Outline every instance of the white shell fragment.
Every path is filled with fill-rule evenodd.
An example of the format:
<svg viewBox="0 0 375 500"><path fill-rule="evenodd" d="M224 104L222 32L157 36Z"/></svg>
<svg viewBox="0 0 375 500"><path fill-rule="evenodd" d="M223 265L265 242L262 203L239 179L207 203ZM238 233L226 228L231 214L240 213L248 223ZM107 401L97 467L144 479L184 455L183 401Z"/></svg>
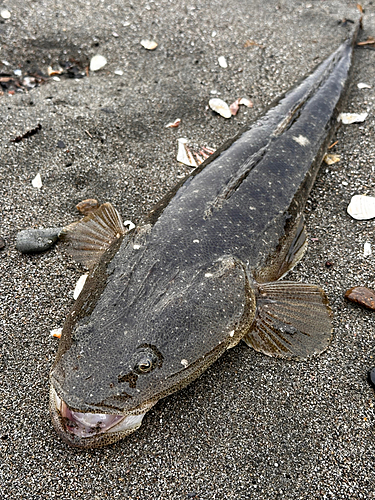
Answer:
<svg viewBox="0 0 375 500"><path fill-rule="evenodd" d="M338 155L332 154L328 154L328 153L324 156L323 160L327 165L331 165L340 161L340 156Z"/></svg>
<svg viewBox="0 0 375 500"><path fill-rule="evenodd" d="M191 167L196 167L198 166L192 155L189 151L186 145L188 143L187 139L183 138L179 138L178 141L178 146L177 161Z"/></svg>
<svg viewBox="0 0 375 500"><path fill-rule="evenodd" d="M372 254L372 250L371 245L369 242L366 242L365 241L364 246L363 256L366 257L370 256Z"/></svg>
<svg viewBox="0 0 375 500"><path fill-rule="evenodd" d="M372 88L371 85L364 83L358 83L357 86L359 89L368 89Z"/></svg>
<svg viewBox="0 0 375 500"><path fill-rule="evenodd" d="M222 100L218 98L213 98L209 100L209 105L211 109L225 118L231 118L232 114L230 109L227 103Z"/></svg>
<svg viewBox="0 0 375 500"><path fill-rule="evenodd" d="M126 220L124 223L125 228L127 225L128 227L128 231L130 231L136 227L135 224L131 221L130 220Z"/></svg>
<svg viewBox="0 0 375 500"><path fill-rule="evenodd" d="M158 45L155 41L144 39L145 40L141 40L141 42L140 42L143 47L148 50L155 50Z"/></svg>
<svg viewBox="0 0 375 500"><path fill-rule="evenodd" d="M348 214L352 217L357 220L367 220L371 219L375 217L375 197L363 195L357 195L353 196L347 209Z"/></svg>
<svg viewBox="0 0 375 500"><path fill-rule="evenodd" d="M220 66L220 67L225 68L229 67L228 66L226 59L224 56L220 56L219 58L218 56L218 62Z"/></svg>
<svg viewBox="0 0 375 500"><path fill-rule="evenodd" d="M32 186L39 189L42 187L42 180L39 172L34 179L32 181Z"/></svg>
<svg viewBox="0 0 375 500"><path fill-rule="evenodd" d="M11 16L10 12L6 9L2 9L0 13L0 16L4 19L9 19Z"/></svg>
<svg viewBox="0 0 375 500"><path fill-rule="evenodd" d="M81 292L83 288L85 283L88 276L88 274L83 274L78 280L75 287L73 295L75 301L77 299Z"/></svg>
<svg viewBox="0 0 375 500"><path fill-rule="evenodd" d="M50 331L50 335L51 337L60 338L61 336L61 335L63 328L56 328L58 329L54 329Z"/></svg>
<svg viewBox="0 0 375 500"><path fill-rule="evenodd" d="M17 76L22 76L22 70L18 69L14 70L13 73Z"/></svg>
<svg viewBox="0 0 375 500"><path fill-rule="evenodd" d="M90 65L90 71L97 71L104 67L107 63L107 59L103 56L98 54L91 58Z"/></svg>
<svg viewBox="0 0 375 500"><path fill-rule="evenodd" d="M124 73L122 70L118 69L114 71L114 74L120 76L122 76Z"/></svg>
<svg viewBox="0 0 375 500"><path fill-rule="evenodd" d="M175 128L179 126L181 122L181 119L177 118L174 122L171 122L166 125L166 128Z"/></svg>
<svg viewBox="0 0 375 500"><path fill-rule="evenodd" d="M247 107L253 107L253 102L246 98L240 98L235 101L229 106L231 113L231 114L235 116L237 114L240 105L244 105Z"/></svg>
<svg viewBox="0 0 375 500"><path fill-rule="evenodd" d="M340 113L339 117L338 118L339 122L341 120L343 124L350 124L354 123L363 122L365 121L369 113L365 112L363 113L358 113L360 114L354 113Z"/></svg>

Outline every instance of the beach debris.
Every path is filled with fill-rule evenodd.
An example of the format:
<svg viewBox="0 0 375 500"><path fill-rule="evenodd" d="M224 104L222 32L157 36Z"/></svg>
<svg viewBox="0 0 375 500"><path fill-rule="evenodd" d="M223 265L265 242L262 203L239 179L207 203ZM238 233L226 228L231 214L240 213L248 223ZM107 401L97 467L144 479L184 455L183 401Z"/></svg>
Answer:
<svg viewBox="0 0 375 500"><path fill-rule="evenodd" d="M256 46L260 48L264 48L265 46L256 42L252 40L246 40L246 42L244 44L244 48L247 48L252 46Z"/></svg>
<svg viewBox="0 0 375 500"><path fill-rule="evenodd" d="M4 249L6 245L4 238L0 236L0 251Z"/></svg>
<svg viewBox="0 0 375 500"><path fill-rule="evenodd" d="M211 109L225 118L231 118L232 114L230 109L227 103L224 101L218 98L213 98L209 100L209 105Z"/></svg>
<svg viewBox="0 0 375 500"><path fill-rule="evenodd" d="M18 76L22 76L22 70L20 69L16 69L14 70L13 71L14 75Z"/></svg>
<svg viewBox="0 0 375 500"><path fill-rule="evenodd" d="M194 158L186 145L187 145L188 141L186 138L179 138L178 141L178 146L177 161L186 165L192 167L196 168L198 165L194 159Z"/></svg>
<svg viewBox="0 0 375 500"><path fill-rule="evenodd" d="M0 16L4 19L9 19L11 17L11 13L6 9L2 9L0 12Z"/></svg>
<svg viewBox="0 0 375 500"><path fill-rule="evenodd" d="M218 56L218 62L220 67L225 68L229 67L228 66L226 59L224 56L220 56L219 58Z"/></svg>
<svg viewBox="0 0 375 500"><path fill-rule="evenodd" d="M61 338L61 336L63 328L56 328L58 329L54 329L50 331L50 336L56 338Z"/></svg>
<svg viewBox="0 0 375 500"><path fill-rule="evenodd" d="M340 113L338 117L338 121L340 121L340 119L343 124L349 124L363 122L365 121L369 113L365 112L363 113Z"/></svg>
<svg viewBox="0 0 375 500"><path fill-rule="evenodd" d="M340 161L340 156L338 155L332 154L328 154L328 153L324 156L323 160L327 165L331 165L336 163Z"/></svg>
<svg viewBox="0 0 375 500"><path fill-rule="evenodd" d="M47 69L48 76L54 76L59 75L63 73L63 69L60 67L58 67L58 69L51 68L53 67L51 66L50 65Z"/></svg>
<svg viewBox="0 0 375 500"><path fill-rule="evenodd" d="M362 46L371 45L375 44L375 38L371 36L370 35L366 41L359 42L358 41L357 46Z"/></svg>
<svg viewBox="0 0 375 500"><path fill-rule="evenodd" d="M357 86L359 89L370 89L372 88L371 85L364 83L358 83Z"/></svg>
<svg viewBox="0 0 375 500"><path fill-rule="evenodd" d="M32 186L39 189L42 187L42 181L40 173L38 172L34 179L32 181Z"/></svg>
<svg viewBox="0 0 375 500"><path fill-rule="evenodd" d="M25 253L37 253L42 252L50 248L58 239L60 233L62 229L61 227L53 227L55 228L37 229L31 229L23 230L18 233L16 237L16 247L20 252Z"/></svg>
<svg viewBox="0 0 375 500"><path fill-rule="evenodd" d="M363 256L366 257L370 256L372 254L372 250L371 245L369 242L366 242L365 241L364 246Z"/></svg>
<svg viewBox="0 0 375 500"><path fill-rule="evenodd" d="M42 125L40 124L39 123L36 127L26 132L26 133L11 140L9 141L12 142L17 143L22 141L23 140L28 138L31 137L36 134L42 129Z"/></svg>
<svg viewBox="0 0 375 500"><path fill-rule="evenodd" d="M58 140L57 144L57 148L58 147L61 149L65 149L66 147L65 143L61 140Z"/></svg>
<svg viewBox="0 0 375 500"><path fill-rule="evenodd" d="M178 141L178 148L177 161L194 168L203 163L205 159L215 152L215 149L206 146L194 148L188 144L188 140L185 138L179 138Z"/></svg>
<svg viewBox="0 0 375 500"><path fill-rule="evenodd" d="M231 112L231 113L234 117L237 113L240 105L245 105L245 106L250 108L253 107L253 102L246 98L239 98L230 105L229 108Z"/></svg>
<svg viewBox="0 0 375 500"><path fill-rule="evenodd" d="M76 300L80 294L83 288L85 283L88 276L88 274L83 274L78 280L75 287L73 294L74 300Z"/></svg>
<svg viewBox="0 0 375 500"><path fill-rule="evenodd" d="M128 220L127 219L124 223L125 228L126 227L128 226L128 231L130 231L136 227L134 223L132 221Z"/></svg>
<svg viewBox="0 0 375 500"><path fill-rule="evenodd" d="M123 70L118 69L114 71L114 75L115 74L119 76L122 76L124 74Z"/></svg>
<svg viewBox="0 0 375 500"><path fill-rule="evenodd" d="M85 215L86 215L94 211L100 207L99 202L95 199L86 199L76 204L76 209L81 213Z"/></svg>
<svg viewBox="0 0 375 500"><path fill-rule="evenodd" d="M359 286L348 289L345 293L344 297L348 300L371 310L375 310L375 291L363 286Z"/></svg>
<svg viewBox="0 0 375 500"><path fill-rule="evenodd" d="M363 195L354 195L351 199L347 209L348 214L353 218L357 220L367 220L371 219L375 217L375 197Z"/></svg>
<svg viewBox="0 0 375 500"><path fill-rule="evenodd" d="M171 122L166 125L166 128L176 128L181 124L181 120L182 119L178 118L173 122Z"/></svg>
<svg viewBox="0 0 375 500"><path fill-rule="evenodd" d="M144 39L140 42L143 47L148 50L155 50L158 45L155 41L146 39Z"/></svg>
<svg viewBox="0 0 375 500"><path fill-rule="evenodd" d="M94 56L93 56L90 61L90 71L97 71L104 67L107 63L107 59L103 56L98 54Z"/></svg>

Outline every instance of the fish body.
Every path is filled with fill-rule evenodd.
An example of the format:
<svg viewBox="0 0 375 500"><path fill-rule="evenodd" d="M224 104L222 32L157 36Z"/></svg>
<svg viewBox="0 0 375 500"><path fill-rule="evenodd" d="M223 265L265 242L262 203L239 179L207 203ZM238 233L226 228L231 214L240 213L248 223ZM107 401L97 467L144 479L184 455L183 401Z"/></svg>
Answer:
<svg viewBox="0 0 375 500"><path fill-rule="evenodd" d="M322 352L328 346L331 335L330 311L325 293L317 286L278 280L302 257L306 244L302 212L327 147L333 135L348 82L353 42L348 40L306 79L280 99L265 115L220 149L151 211L145 222L125 235L117 213L109 204L73 227L67 234L76 245L76 255L94 267L64 326L57 356L51 372L50 410L55 428L64 440L73 446L86 447L101 446L118 440L138 428L144 415L157 401L190 383L227 350L243 340L255 349L268 355L286 358L302 358ZM97 264L95 254L100 252L94 241L89 249L84 247L87 226L105 241L106 226L113 228L113 236Z"/></svg>

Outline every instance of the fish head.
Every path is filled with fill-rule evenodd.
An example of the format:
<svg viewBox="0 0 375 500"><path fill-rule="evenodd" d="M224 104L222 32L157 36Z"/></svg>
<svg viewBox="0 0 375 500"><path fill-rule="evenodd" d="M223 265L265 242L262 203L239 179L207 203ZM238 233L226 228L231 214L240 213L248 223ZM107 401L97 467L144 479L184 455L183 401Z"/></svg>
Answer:
<svg viewBox="0 0 375 500"><path fill-rule="evenodd" d="M90 285L90 276L86 283L82 299L78 300L64 327L57 359L51 372L50 410L55 428L63 439L73 446L90 447L105 445L121 439L139 427L146 412L160 399L185 386L197 377L227 349L238 343L244 334L244 329L255 312L255 299L243 266L229 255L203 266L193 272L176 271L169 273L164 270L162 280L156 268L144 270L141 262L132 277L125 285L122 272L110 279L89 316L81 315L87 307ZM76 316L80 320L71 320Z"/></svg>

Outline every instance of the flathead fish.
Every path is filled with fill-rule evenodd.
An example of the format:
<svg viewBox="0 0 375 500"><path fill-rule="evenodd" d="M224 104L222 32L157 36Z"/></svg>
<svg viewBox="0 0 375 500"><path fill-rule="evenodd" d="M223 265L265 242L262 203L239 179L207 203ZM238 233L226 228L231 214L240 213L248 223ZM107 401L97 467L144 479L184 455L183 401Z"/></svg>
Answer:
<svg viewBox="0 0 375 500"><path fill-rule="evenodd" d="M306 236L302 215L305 203L335 129L347 86L354 38L344 43L307 78L288 92L260 118L209 158L155 207L143 223L127 233L116 210L106 203L97 211L65 229L64 234L73 255L92 269L83 289L65 322L56 359L51 372L50 409L53 423L59 435L69 444L80 447L93 447L113 443L140 427L144 415L156 402L190 383L227 350L243 340L251 347L270 356L301 359L325 351L331 339L331 316L326 295L319 286L280 280L301 258L306 247Z"/></svg>

